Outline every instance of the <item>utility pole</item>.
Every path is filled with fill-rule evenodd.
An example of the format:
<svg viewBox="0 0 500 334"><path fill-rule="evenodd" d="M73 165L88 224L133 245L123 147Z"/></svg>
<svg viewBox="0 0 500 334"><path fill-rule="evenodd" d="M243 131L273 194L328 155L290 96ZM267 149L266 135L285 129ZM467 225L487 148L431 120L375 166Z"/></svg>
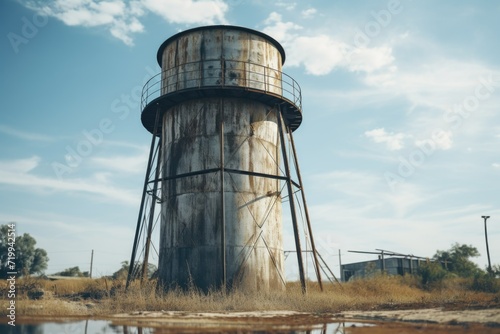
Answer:
<svg viewBox="0 0 500 334"><path fill-rule="evenodd" d="M339 248L338 252L339 258L339 262L340 274L341 282L344 282L344 273L342 268L341 251Z"/></svg>
<svg viewBox="0 0 500 334"><path fill-rule="evenodd" d="M381 263L382 261L381 265L382 263L381 268L382 274L385 274L386 270L385 265L384 250L382 250L381 253Z"/></svg>
<svg viewBox="0 0 500 334"><path fill-rule="evenodd" d="M92 248L91 255L90 270L89 274L89 278L92 278L92 273L93 263L93 259L94 251Z"/></svg>
<svg viewBox="0 0 500 334"><path fill-rule="evenodd" d="M481 217L485 220L484 221L485 237L487 254L488 262L488 272L491 276L493 272L492 270L490 258L488 242L487 229L487 219L491 217L489 216L483 216Z"/></svg>

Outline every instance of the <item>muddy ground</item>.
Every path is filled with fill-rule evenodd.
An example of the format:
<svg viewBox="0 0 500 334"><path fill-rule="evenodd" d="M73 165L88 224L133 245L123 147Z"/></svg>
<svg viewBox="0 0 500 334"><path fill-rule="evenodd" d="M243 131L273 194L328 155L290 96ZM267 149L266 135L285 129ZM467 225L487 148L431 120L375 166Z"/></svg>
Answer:
<svg viewBox="0 0 500 334"><path fill-rule="evenodd" d="M353 322L361 320L371 320L391 322L404 322L438 324L465 326L476 324L481 324L493 328L498 328L500 333L500 308L468 310L447 310L440 308L429 308L427 309L399 310L367 311L349 311L332 314L316 314L288 311L231 312L207 313L185 312L180 311L174 312L137 312L113 315L111 319L118 321L122 320L140 322L146 321L160 323L164 322L171 323L218 323L216 324L235 322L242 323L253 320L270 323L283 322L290 324L308 324L322 322L345 321Z"/></svg>
<svg viewBox="0 0 500 334"><path fill-rule="evenodd" d="M375 320L409 322L420 323L450 324L454 325L477 324L481 324L500 328L500 308L471 310L447 310L440 308L431 308L427 309L399 310L369 311L349 311L332 314L313 314L300 312L286 311L231 312L206 313L175 311L153 312L138 312L113 315L110 319L119 320L124 319L138 321L146 320L157 322L195 322L214 323L229 322L233 321L238 322L243 322L250 319L258 319L263 322L267 322L282 321L286 319L289 323L314 323L325 320L330 321Z"/></svg>
<svg viewBox="0 0 500 334"><path fill-rule="evenodd" d="M320 314L286 311L230 312L207 313L187 312L137 312L113 315L108 319L116 326L125 326L139 328L156 328L155 333L180 333L184 332L207 333L211 332L244 333L256 332L277 333L320 333L365 334L425 333L432 334L453 333L457 334L474 333L489 334L500 333L500 308L461 310L454 310L439 308L428 308L426 309L396 310L374 311L350 311L331 314L325 313Z"/></svg>

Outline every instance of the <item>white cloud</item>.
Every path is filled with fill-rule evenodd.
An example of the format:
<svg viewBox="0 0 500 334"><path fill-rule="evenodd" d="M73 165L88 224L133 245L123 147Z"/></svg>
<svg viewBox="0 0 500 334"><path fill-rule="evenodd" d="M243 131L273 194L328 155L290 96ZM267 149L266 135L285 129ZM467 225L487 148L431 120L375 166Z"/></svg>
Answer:
<svg viewBox="0 0 500 334"><path fill-rule="evenodd" d="M293 2L283 1L278 1L274 3L277 7L281 7L286 9L287 10L292 10L296 8L297 3Z"/></svg>
<svg viewBox="0 0 500 334"><path fill-rule="evenodd" d="M125 12L125 4L119 1L111 2L89 2L83 3L81 2L77 3L72 7L67 6L63 1L57 1L52 9L52 14L63 21L66 24L70 26L75 26L79 25L92 27L93 26L97 26L111 24L115 21L115 18L124 16Z"/></svg>
<svg viewBox="0 0 500 334"><path fill-rule="evenodd" d="M133 34L144 32L144 27L140 20L141 17L150 12L160 16L170 23L185 24L203 24L226 23L225 16L229 6L222 0L202 0L198 1L190 0L136 0L132 1L118 0L54 0L41 4L26 0L21 1L26 7L46 15L57 18L69 26L98 27L104 27L108 29L111 35L129 45L133 45Z"/></svg>
<svg viewBox="0 0 500 334"><path fill-rule="evenodd" d="M284 22L280 14L273 11L265 21L264 32L272 36L285 46L287 53L287 66L304 66L308 74L317 75L325 75L331 72L337 68L345 68L351 71L355 71L372 72L391 65L394 60L391 48L387 46L355 48L341 39L322 33L305 33L303 27L292 22Z"/></svg>
<svg viewBox="0 0 500 334"><path fill-rule="evenodd" d="M171 0L167 1L161 0L143 0L142 3L145 8L154 13L161 16L169 22L173 23L188 24L193 24L195 23L204 24L225 23L225 14L228 10L228 6L223 0L202 0L198 1L188 0Z"/></svg>
<svg viewBox="0 0 500 334"><path fill-rule="evenodd" d="M386 132L384 128L380 128L367 131L364 133L366 137L371 139L374 143L385 143L387 148L393 151L402 149L404 146L404 139L408 136L402 133L395 133L391 132L391 133Z"/></svg>
<svg viewBox="0 0 500 334"><path fill-rule="evenodd" d="M494 163L491 165L495 168L500 169L500 163Z"/></svg>
<svg viewBox="0 0 500 334"><path fill-rule="evenodd" d="M292 22L283 22L281 14L274 12L272 12L269 16L264 22L266 25L263 30L266 34L272 35L271 36L281 42L283 42L291 38L289 37L294 35L293 31L304 29L300 26Z"/></svg>
<svg viewBox="0 0 500 334"><path fill-rule="evenodd" d="M340 42L333 40L328 35L322 35L313 37L303 36L294 37L293 46L289 47L287 64L290 66L298 66L303 64L309 74L318 75L328 74L337 67L340 66L344 59L343 54L341 50L343 46Z"/></svg>
<svg viewBox="0 0 500 334"><path fill-rule="evenodd" d="M143 31L144 29L143 25L139 22L137 18L132 17L129 22L121 21L116 22L110 29L110 33L115 37L120 40L121 40L126 44L130 46L133 45L133 39L129 35L133 33L138 33Z"/></svg>
<svg viewBox="0 0 500 334"><path fill-rule="evenodd" d="M137 16L144 14L137 10L137 1L130 2L121 0L104 1L92 0L55 0L49 1L42 5L24 1L25 6L41 13L58 19L69 26L98 27L106 27L112 35L128 45L133 45L132 34L145 31L143 25L138 21Z"/></svg>

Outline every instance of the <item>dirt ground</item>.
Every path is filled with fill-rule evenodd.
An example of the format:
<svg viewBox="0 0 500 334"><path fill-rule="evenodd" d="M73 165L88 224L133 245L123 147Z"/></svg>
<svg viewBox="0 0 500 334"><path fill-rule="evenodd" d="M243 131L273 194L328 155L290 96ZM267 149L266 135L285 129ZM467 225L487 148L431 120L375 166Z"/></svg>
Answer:
<svg viewBox="0 0 500 334"><path fill-rule="evenodd" d="M439 308L431 308L429 309L405 310L375 311L353 311L343 312L339 315L346 319L365 319L389 321L422 322L445 324L466 324L477 323L500 328L500 308L490 309L466 310L446 310Z"/></svg>
<svg viewBox="0 0 500 334"><path fill-rule="evenodd" d="M137 312L118 314L102 318L70 317L66 319L42 316L38 317L19 317L19 324L42 324L50 322L60 322L64 323L79 321L81 328L90 326L92 321L102 325L106 323L120 333L129 333L135 329L154 328L154 332L159 334L184 333L315 333L356 334L418 334L422 333L431 334L468 334L472 333L491 334L500 334L500 308L477 309L463 310L435 308L426 309L363 311L349 311L337 313L309 313L289 311L227 312L187 312L181 311ZM86 318L88 322L84 324Z"/></svg>

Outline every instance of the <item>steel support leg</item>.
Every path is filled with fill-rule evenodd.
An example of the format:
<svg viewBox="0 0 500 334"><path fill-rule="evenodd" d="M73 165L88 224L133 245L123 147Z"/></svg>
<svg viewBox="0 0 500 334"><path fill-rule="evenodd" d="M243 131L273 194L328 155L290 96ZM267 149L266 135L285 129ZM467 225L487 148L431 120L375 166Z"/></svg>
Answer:
<svg viewBox="0 0 500 334"><path fill-rule="evenodd" d="M288 127L288 133L290 140L292 148L292 153L294 160L298 179L301 191L302 199L304 207L305 216L306 220L312 248L316 274L317 278L321 291L323 291L322 279L321 278L320 265L318 260L318 256L315 245L308 209L302 180L295 146L293 138L292 132Z"/></svg>
<svg viewBox="0 0 500 334"><path fill-rule="evenodd" d="M287 153L285 145L284 126L284 122L280 108L277 108L277 119L279 135L280 135L282 153L284 164L285 171L286 175L286 181L292 219L297 255L302 292L305 293L307 292L304 271L302 253L297 219L291 176Z"/></svg>
<svg viewBox="0 0 500 334"><path fill-rule="evenodd" d="M126 288L127 290L133 277L133 272L135 261L142 223L142 218L146 200L147 190L148 183L150 174L152 169L156 140L156 135L158 127L159 119L159 110L157 110L155 121L154 131L153 131L148 162L144 183L143 188L140 207L137 221L136 230L134 239L133 248L130 261L126 284Z"/></svg>
<svg viewBox="0 0 500 334"><path fill-rule="evenodd" d="M157 147L157 160L155 173L155 177L153 183L153 191L151 195L151 204L150 208L148 225L144 257L142 270L141 283L147 276L149 253L151 242L151 237L153 228L154 220L154 215L155 211L158 186L160 176L161 168L161 157L162 159L161 150L161 145L162 141L160 136Z"/></svg>

